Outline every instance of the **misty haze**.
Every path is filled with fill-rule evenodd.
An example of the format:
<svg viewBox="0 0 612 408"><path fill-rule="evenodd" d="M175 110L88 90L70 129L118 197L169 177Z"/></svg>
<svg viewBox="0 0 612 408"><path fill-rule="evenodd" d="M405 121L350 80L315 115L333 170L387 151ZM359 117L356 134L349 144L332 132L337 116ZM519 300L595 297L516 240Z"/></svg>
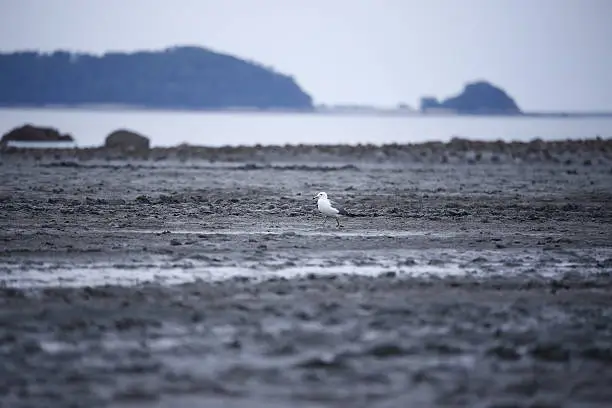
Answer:
<svg viewBox="0 0 612 408"><path fill-rule="evenodd" d="M612 105L611 2L606 0L478 0L292 1L104 0L1 0L0 5L0 241L0 406L14 407L537 407L609 407L612 379Z"/></svg>

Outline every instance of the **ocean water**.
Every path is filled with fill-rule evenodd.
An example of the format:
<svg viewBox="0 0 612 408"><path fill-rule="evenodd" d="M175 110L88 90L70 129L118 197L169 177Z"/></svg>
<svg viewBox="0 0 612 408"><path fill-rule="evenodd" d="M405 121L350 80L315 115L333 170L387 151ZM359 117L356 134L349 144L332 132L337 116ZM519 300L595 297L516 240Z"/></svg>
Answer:
<svg viewBox="0 0 612 408"><path fill-rule="evenodd" d="M119 128L127 128L148 136L153 146L175 146L182 143L207 146L273 144L358 144L415 143L427 141L447 141L456 136L477 140L527 141L537 138L547 140L592 138L597 136L612 138L612 117L475 117L444 115L400 115L297 113L227 112L162 111L154 110L62 108L40 108L36 109L0 109L0 134L27 123L58 128L60 132L73 134L79 147L100 146L110 132Z"/></svg>

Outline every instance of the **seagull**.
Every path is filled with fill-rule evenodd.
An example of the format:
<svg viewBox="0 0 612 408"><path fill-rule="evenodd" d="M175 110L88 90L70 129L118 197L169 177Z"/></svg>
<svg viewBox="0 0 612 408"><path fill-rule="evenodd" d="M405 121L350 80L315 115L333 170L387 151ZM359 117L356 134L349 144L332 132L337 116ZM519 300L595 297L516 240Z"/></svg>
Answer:
<svg viewBox="0 0 612 408"><path fill-rule="evenodd" d="M355 214L348 213L343 207L336 203L328 199L327 193L323 192L319 192L313 199L317 199L317 205L320 212L325 216L331 217L335 217L337 223L337 227L341 227L339 220L340 216L346 216L353 217Z"/></svg>

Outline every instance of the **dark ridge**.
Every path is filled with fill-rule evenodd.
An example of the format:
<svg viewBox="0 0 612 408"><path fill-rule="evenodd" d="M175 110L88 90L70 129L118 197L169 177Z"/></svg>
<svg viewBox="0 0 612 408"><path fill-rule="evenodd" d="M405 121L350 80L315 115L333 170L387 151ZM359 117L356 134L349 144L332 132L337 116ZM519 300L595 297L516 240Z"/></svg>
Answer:
<svg viewBox="0 0 612 408"><path fill-rule="evenodd" d="M454 138L448 142L432 142L412 144L369 145L287 145L206 147L202 146L155 147L143 152L119 152L101 147L90 148L32 149L11 146L0 151L0 155L14 158L52 161L51 166L76 167L85 165L84 161L97 160L108 163L91 163L91 165L110 166L125 165L133 167L135 163L113 163L114 160L134 159L142 162L201 161L207 161L213 166L234 164L236 170L262 170L266 169L316 171L358 170L366 163L416 163L423 162L457 164L462 163L474 164L481 163L499 164L503 163L546 162L567 165L568 171L577 172L576 166L609 165L612 160L612 139L597 139L546 141L538 139L527 142L477 141L459 138ZM361 167L353 167L357 161Z"/></svg>
<svg viewBox="0 0 612 408"><path fill-rule="evenodd" d="M247 165L233 166L224 165L218 166L202 166L196 165L186 166L191 170L215 170L222 169L232 171L249 171L266 170L289 171L324 172L352 170L360 170L357 166L348 164L336 166L288 165L268 165L246 164ZM116 170L125 169L135 170L142 169L154 169L159 167L151 165L136 165L131 163L114 165L112 164L91 164L81 163L77 161L55 161L53 162L45 163L38 165L41 167L46 167L50 168L59 167L92 169L112 169ZM165 170L175 168L174 166L164 166ZM185 169L185 166L175 167Z"/></svg>

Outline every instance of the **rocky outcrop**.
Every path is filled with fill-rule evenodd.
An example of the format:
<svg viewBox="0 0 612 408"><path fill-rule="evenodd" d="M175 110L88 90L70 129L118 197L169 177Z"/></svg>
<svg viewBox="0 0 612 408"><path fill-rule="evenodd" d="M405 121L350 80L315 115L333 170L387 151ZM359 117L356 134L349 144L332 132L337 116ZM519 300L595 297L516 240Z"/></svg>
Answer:
<svg viewBox="0 0 612 408"><path fill-rule="evenodd" d="M73 142L74 140L72 136L68 134L61 134L57 129L46 127L39 127L28 124L17 128L15 128L3 135L2 139L0 139L0 144L5 145L10 141L25 142Z"/></svg>
<svg viewBox="0 0 612 408"><path fill-rule="evenodd" d="M121 129L114 131L107 136L105 140L105 147L111 149L115 149L123 151L146 151L150 149L150 141L147 137L132 131L124 129Z"/></svg>
<svg viewBox="0 0 612 408"><path fill-rule="evenodd" d="M468 83L460 94L456 96L448 98L441 102L432 97L425 97L421 99L421 110L424 112L438 110L449 111L466 114L521 114L521 111L515 101L503 90L485 81L477 81L479 82Z"/></svg>

